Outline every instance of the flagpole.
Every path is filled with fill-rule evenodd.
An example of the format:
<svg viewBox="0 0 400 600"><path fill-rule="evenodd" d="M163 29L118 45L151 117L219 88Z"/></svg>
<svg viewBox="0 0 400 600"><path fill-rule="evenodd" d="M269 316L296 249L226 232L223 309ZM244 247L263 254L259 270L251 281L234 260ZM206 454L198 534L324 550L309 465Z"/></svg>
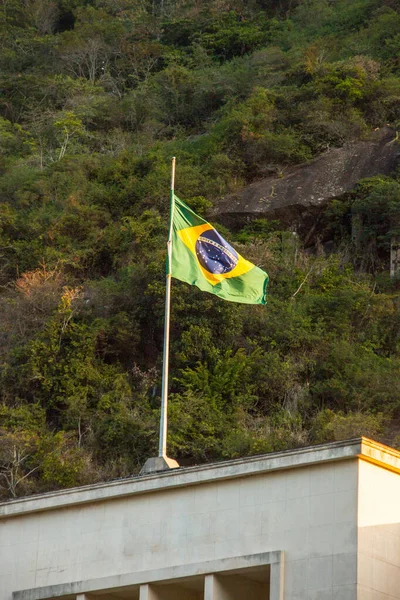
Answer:
<svg viewBox="0 0 400 600"><path fill-rule="evenodd" d="M167 416L168 394L169 354L170 312L171 286L172 272L172 246L173 224L174 209L175 201L174 197L175 171L176 158L172 157L172 163L171 176L169 232L167 246L166 290L165 301L164 335L163 358L162 381L161 407L158 456L148 458L145 463L140 472L141 476L154 473L168 469L179 468L178 462L172 459L167 456Z"/></svg>
<svg viewBox="0 0 400 600"><path fill-rule="evenodd" d="M167 417L168 395L169 354L170 317L171 280L172 278L171 272L172 258L172 242L173 222L174 200L175 172L176 159L174 156L172 159L170 198L170 210L169 233L167 245L167 262L166 285L165 308L164 333L163 361L162 382L161 410L159 442L159 452L158 457L167 458Z"/></svg>

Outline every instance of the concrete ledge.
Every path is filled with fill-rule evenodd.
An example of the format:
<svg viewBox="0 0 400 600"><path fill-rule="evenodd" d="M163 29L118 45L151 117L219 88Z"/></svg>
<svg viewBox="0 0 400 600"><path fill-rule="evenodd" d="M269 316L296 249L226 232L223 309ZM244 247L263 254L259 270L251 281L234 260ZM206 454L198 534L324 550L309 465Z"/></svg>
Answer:
<svg viewBox="0 0 400 600"><path fill-rule="evenodd" d="M112 576L102 578L18 591L13 592L13 600L52 600L56 598L66 598L79 594L92 593L106 591L110 594L114 592L128 591L130 587L148 583L161 583L193 576L224 572L255 567L266 566L277 567L279 572L278 576L279 582L275 582L275 588L279 586L283 576L283 552L279 551L268 552L222 559L192 564L182 565L160 569Z"/></svg>
<svg viewBox="0 0 400 600"><path fill-rule="evenodd" d="M364 438L313 446L263 455L185 468L178 468L154 474L138 476L130 478L53 492L41 495L14 500L0 504L0 518L8 518L28 513L43 511L119 498L139 494L163 491L168 489L200 484L206 482L230 479L281 470L308 466L328 462L355 459L359 458L400 473L400 453L393 449Z"/></svg>

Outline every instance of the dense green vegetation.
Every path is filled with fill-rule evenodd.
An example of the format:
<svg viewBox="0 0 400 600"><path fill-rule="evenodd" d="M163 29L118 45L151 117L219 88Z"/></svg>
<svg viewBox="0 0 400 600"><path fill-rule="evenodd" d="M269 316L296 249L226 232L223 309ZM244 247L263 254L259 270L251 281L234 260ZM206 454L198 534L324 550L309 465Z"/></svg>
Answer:
<svg viewBox="0 0 400 600"><path fill-rule="evenodd" d="M7 497L131 474L157 449L164 300L164 273L170 158L177 155L177 194L205 216L217 199L264 175L277 172L388 123L400 127L400 11L396 0L80 0L4 0L0 7L0 315L0 495ZM244 256L269 272L271 280L268 307L234 305L175 281L173 285L169 454L184 462L228 458L365 434L399 445L400 383L400 302L398 283L388 277L388 257L391 235L399 234L400 180L395 174L363 181L351 194L330 204L324 225L336 247L328 256L318 244L307 250L275 221L256 220L233 233L221 228ZM357 239L351 236L351 216L356 214L364 225Z"/></svg>

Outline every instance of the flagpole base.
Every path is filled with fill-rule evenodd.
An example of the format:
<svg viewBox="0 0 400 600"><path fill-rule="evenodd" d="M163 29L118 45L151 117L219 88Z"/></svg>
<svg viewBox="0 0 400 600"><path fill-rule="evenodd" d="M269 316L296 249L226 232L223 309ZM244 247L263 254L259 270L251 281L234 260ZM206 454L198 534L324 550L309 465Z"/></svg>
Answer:
<svg viewBox="0 0 400 600"><path fill-rule="evenodd" d="M177 461L166 456L160 457L152 457L146 460L146 461L140 472L140 475L150 474L171 469L175 469L180 467Z"/></svg>

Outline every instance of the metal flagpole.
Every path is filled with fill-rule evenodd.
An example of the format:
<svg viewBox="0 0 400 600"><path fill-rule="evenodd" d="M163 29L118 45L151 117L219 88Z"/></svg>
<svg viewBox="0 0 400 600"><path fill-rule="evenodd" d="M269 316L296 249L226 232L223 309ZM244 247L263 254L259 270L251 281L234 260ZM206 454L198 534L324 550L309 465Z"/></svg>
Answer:
<svg viewBox="0 0 400 600"><path fill-rule="evenodd" d="M176 158L172 157L172 164L171 182L170 197L170 211L169 232L167 246L166 292L165 305L164 339L163 354L162 388L159 445L158 457L149 457L139 473L143 475L180 467L178 462L172 459L167 456L167 415L168 393L169 352L170 314L170 308L172 269L172 244L173 224L174 206L175 202L174 197L175 169Z"/></svg>
<svg viewBox="0 0 400 600"><path fill-rule="evenodd" d="M169 349L170 317L170 307L171 287L172 243L174 200L175 170L176 160L174 156L172 162L170 200L170 212L169 235L167 245L167 262L166 285L165 311L164 334L163 361L162 384L161 412L159 442L159 452L158 457L167 458L167 416L168 394Z"/></svg>

